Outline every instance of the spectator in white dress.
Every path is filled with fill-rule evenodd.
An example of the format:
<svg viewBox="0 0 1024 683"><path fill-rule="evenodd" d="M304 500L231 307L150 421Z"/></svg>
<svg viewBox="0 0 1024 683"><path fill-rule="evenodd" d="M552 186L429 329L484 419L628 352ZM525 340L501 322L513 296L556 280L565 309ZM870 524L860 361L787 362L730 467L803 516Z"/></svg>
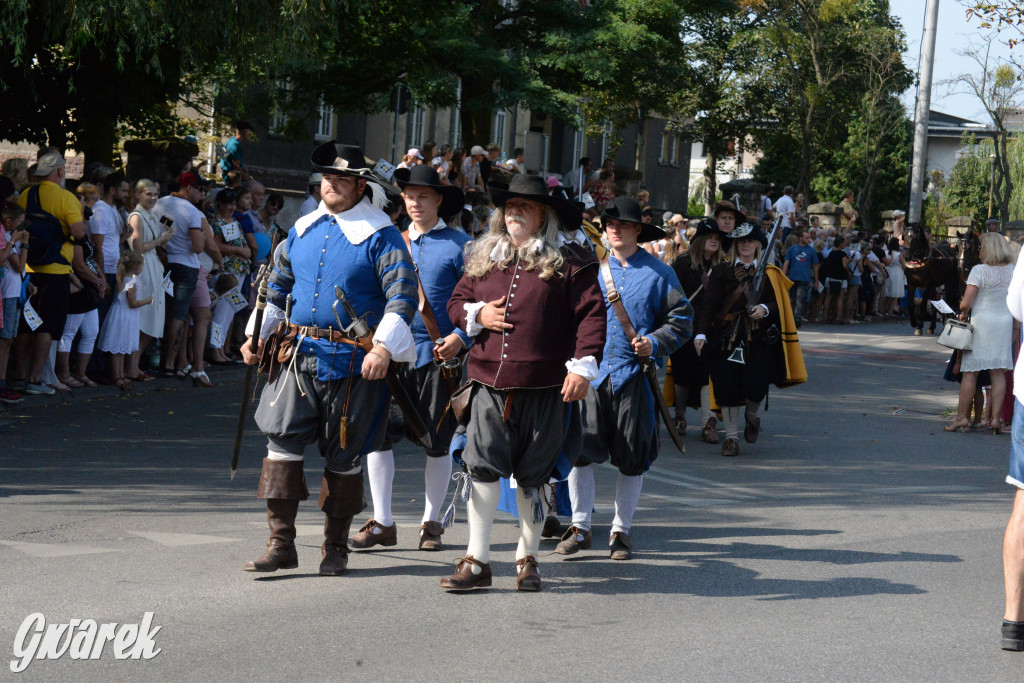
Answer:
<svg viewBox="0 0 1024 683"><path fill-rule="evenodd" d="M1012 252L1006 240L999 233L985 233L981 240L981 263L973 268L968 276L966 290L960 305L960 320L970 320L974 328L971 351L962 351L960 369L962 373L957 416L953 423L945 427L944 431L966 431L970 425L968 417L974 397L979 370L989 370L991 385L991 405L997 407L992 412L989 426L994 434L1001 433L998 408L1002 405L1006 388L1005 372L1013 369L1012 336L1015 323L1007 305L1007 294L1014 271Z"/></svg>

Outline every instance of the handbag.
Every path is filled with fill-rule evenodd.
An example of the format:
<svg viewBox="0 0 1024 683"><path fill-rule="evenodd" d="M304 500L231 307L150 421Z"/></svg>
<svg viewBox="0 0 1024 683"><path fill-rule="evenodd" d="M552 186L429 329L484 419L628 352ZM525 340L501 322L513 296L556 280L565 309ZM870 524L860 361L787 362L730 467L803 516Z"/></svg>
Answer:
<svg viewBox="0 0 1024 683"><path fill-rule="evenodd" d="M955 318L948 318L945 323L942 331L935 342L948 348L966 351L972 350L973 335L974 327L970 322L961 321Z"/></svg>

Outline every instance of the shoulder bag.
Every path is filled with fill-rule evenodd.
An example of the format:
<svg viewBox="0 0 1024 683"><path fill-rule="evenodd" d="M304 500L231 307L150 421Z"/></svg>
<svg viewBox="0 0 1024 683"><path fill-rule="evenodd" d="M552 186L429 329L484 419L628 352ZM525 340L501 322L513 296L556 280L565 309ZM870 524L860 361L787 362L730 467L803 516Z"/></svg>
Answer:
<svg viewBox="0 0 1024 683"><path fill-rule="evenodd" d="M947 319L941 332L936 341L940 345L953 349L964 351L971 351L972 347L974 326L969 321L969 317L967 322L952 317Z"/></svg>

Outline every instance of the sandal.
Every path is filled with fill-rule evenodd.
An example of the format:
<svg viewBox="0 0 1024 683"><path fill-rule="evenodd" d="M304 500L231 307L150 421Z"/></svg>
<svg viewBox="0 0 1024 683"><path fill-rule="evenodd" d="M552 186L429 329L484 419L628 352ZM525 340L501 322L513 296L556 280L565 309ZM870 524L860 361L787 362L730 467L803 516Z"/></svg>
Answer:
<svg viewBox="0 0 1024 683"><path fill-rule="evenodd" d="M965 417L964 419L956 420L952 424L941 427L944 432L957 432L966 433L970 427L970 423Z"/></svg>
<svg viewBox="0 0 1024 683"><path fill-rule="evenodd" d="M192 378L194 386L209 388L217 386L211 382L205 370L198 372L192 372L188 374Z"/></svg>
<svg viewBox="0 0 1024 683"><path fill-rule="evenodd" d="M89 378L85 375L82 376L73 376L73 380L74 379L81 383L82 386L89 387L96 387L99 385L97 383Z"/></svg>
<svg viewBox="0 0 1024 683"><path fill-rule="evenodd" d="M61 377L57 379L61 382L69 387L76 388L84 387L84 383L73 377L69 375L70 376L65 377Z"/></svg>
<svg viewBox="0 0 1024 683"><path fill-rule="evenodd" d="M126 392L130 390L133 386L133 382L129 379L125 377L121 377L114 380L114 383L121 391Z"/></svg>
<svg viewBox="0 0 1024 683"><path fill-rule="evenodd" d="M154 381L154 378L145 372L140 370L139 374L134 377L127 377L127 379L138 382L144 383Z"/></svg>

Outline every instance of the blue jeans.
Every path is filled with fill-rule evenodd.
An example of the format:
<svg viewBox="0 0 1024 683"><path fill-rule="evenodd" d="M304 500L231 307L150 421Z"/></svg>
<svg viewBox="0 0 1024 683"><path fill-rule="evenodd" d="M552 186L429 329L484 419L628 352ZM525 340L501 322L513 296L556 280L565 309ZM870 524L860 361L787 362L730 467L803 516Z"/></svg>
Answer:
<svg viewBox="0 0 1024 683"><path fill-rule="evenodd" d="M168 303L166 315L171 320L187 321L189 313L190 302L197 288L199 269L176 263L169 263L168 267L174 288L174 295Z"/></svg>
<svg viewBox="0 0 1024 683"><path fill-rule="evenodd" d="M809 303L810 293L810 283L806 281L794 281L793 285L789 290L789 295L794 314L796 318L805 318L806 310Z"/></svg>

